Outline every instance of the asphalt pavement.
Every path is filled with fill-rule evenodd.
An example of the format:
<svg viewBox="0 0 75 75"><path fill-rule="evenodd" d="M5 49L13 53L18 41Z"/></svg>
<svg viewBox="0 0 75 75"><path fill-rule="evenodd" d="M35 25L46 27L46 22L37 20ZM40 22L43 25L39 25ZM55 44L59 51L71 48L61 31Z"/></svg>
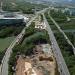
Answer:
<svg viewBox="0 0 75 75"><path fill-rule="evenodd" d="M66 40L71 47L72 45L73 52L75 55L75 47L74 46L69 39L62 29L60 27L56 21L51 17L50 12L48 12L48 14L50 18L55 25L58 29L63 35Z"/></svg>
<svg viewBox="0 0 75 75"><path fill-rule="evenodd" d="M56 40L54 35L49 24L48 23L44 15L43 13L45 23L47 27L47 29L52 46L52 49L55 57L58 65L58 69L60 73L60 75L70 75L69 71L66 64L61 52L61 51Z"/></svg>

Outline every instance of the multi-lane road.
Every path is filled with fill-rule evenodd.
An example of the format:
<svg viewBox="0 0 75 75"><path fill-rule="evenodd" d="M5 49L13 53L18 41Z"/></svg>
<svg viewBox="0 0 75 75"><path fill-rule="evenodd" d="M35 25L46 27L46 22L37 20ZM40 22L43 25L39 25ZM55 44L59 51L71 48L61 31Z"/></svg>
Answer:
<svg viewBox="0 0 75 75"><path fill-rule="evenodd" d="M68 70L67 66L63 57L61 53L61 51L56 40L54 35L50 27L50 26L47 21L44 14L43 13L44 20L47 27L47 29L49 36L52 46L52 49L55 57L58 65L58 69L60 73L60 75L70 75L69 71Z"/></svg>
<svg viewBox="0 0 75 75"><path fill-rule="evenodd" d="M68 43L68 44L72 46L73 52L75 55L75 47L74 46L69 39L62 29L60 27L56 21L51 17L50 12L48 12L48 15L52 21L58 29L63 35Z"/></svg>
<svg viewBox="0 0 75 75"><path fill-rule="evenodd" d="M15 39L8 48L3 58L1 66L1 70L0 73L1 71L0 75L8 75L8 63L10 56L12 52L12 49L16 44L17 43L21 40L19 39L22 39L25 33L25 30L26 26L22 31ZM37 19L38 14L45 12L48 8L46 8L38 12L37 13L32 19L31 17L31 20L26 24L27 28L30 24L31 26L31 24L35 19L36 17Z"/></svg>

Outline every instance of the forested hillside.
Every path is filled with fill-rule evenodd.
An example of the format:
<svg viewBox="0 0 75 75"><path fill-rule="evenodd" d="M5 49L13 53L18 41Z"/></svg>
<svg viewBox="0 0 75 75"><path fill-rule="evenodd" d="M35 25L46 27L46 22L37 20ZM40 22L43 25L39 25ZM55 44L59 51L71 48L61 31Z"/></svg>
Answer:
<svg viewBox="0 0 75 75"><path fill-rule="evenodd" d="M3 10L12 11L23 11L25 13L33 13L35 11L31 10L37 8L40 9L47 7L45 5L37 4L33 4L29 2L27 2L23 0L4 0L3 3Z"/></svg>

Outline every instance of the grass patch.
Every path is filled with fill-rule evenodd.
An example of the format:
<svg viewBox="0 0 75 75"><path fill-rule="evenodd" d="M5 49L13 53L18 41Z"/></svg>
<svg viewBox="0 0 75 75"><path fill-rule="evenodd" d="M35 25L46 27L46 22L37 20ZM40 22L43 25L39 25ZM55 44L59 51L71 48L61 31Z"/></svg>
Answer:
<svg viewBox="0 0 75 75"><path fill-rule="evenodd" d="M9 37L5 38L0 38L0 51L2 51L6 49L10 44L12 41L13 39L14 41L14 37Z"/></svg>
<svg viewBox="0 0 75 75"><path fill-rule="evenodd" d="M60 48L63 56L65 60L67 66L71 75L75 75L75 55L73 55L73 51L72 48L67 42L64 38L62 34L61 33L57 33L56 35L55 33L55 36Z"/></svg>
<svg viewBox="0 0 75 75"><path fill-rule="evenodd" d="M6 38L0 38L0 64L1 62L1 61L6 51L6 50L14 39L14 37L8 37Z"/></svg>
<svg viewBox="0 0 75 75"><path fill-rule="evenodd" d="M59 25L61 28L61 29L65 30L70 29L75 29L75 20L73 21L71 20L70 22L66 21L64 23L64 21L60 23L57 21L56 21Z"/></svg>

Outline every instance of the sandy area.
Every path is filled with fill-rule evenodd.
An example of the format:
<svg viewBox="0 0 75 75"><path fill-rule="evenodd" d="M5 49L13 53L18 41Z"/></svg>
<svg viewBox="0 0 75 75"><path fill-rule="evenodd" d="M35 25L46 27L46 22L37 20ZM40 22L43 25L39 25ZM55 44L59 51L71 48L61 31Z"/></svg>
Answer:
<svg viewBox="0 0 75 75"><path fill-rule="evenodd" d="M28 56L25 58L22 57L21 55L17 61L17 65L16 65L16 75L55 75L55 69L56 69L56 61L55 61L55 58L52 56L53 54L51 54L51 52L50 53L51 55L48 55L49 53L47 51L46 54L43 52L43 50L42 50L43 48L41 48L42 46L36 46L36 48L34 49L34 55ZM47 47L45 48L50 47L47 45ZM46 50L47 50L47 49ZM48 54L47 54L48 53Z"/></svg>

